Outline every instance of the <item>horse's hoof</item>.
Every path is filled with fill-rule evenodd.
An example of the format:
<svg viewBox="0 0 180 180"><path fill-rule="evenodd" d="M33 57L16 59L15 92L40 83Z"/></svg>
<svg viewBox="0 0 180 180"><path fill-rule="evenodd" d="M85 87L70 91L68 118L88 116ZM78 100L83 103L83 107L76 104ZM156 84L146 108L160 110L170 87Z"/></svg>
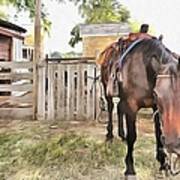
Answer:
<svg viewBox="0 0 180 180"><path fill-rule="evenodd" d="M106 142L113 142L113 140L114 136L112 135L107 134L106 137Z"/></svg>
<svg viewBox="0 0 180 180"><path fill-rule="evenodd" d="M109 143L112 143L113 142L113 138L107 138L107 136L105 141Z"/></svg>
<svg viewBox="0 0 180 180"><path fill-rule="evenodd" d="M129 177L130 176L136 176L136 173L134 169L127 169L124 174L124 175Z"/></svg>
<svg viewBox="0 0 180 180"><path fill-rule="evenodd" d="M136 180L136 178L137 180L136 175L126 175L125 178L125 180Z"/></svg>
<svg viewBox="0 0 180 180"><path fill-rule="evenodd" d="M120 137L123 142L126 142L126 137Z"/></svg>
<svg viewBox="0 0 180 180"><path fill-rule="evenodd" d="M159 169L159 171L168 171L170 169L170 165L168 163L164 163L166 164L161 165Z"/></svg>

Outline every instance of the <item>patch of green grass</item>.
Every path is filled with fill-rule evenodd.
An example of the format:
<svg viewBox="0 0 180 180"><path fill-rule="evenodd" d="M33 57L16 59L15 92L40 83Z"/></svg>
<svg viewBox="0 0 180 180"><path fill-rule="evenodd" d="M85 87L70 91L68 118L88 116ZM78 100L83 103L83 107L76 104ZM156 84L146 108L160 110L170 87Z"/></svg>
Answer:
<svg viewBox="0 0 180 180"><path fill-rule="evenodd" d="M103 142L98 142L89 138L85 136L80 136L75 134L66 134L59 137L52 138L47 141L43 141L30 147L29 146L25 148L22 154L23 159L29 164L35 166L47 166L51 164L55 164L59 166L63 164L70 164L74 163L78 164L83 162L85 164L89 167L95 168L99 168L104 166L108 164L119 164L120 160L124 153L124 148L122 144L118 141L116 141L112 144L107 144Z"/></svg>
<svg viewBox="0 0 180 180"><path fill-rule="evenodd" d="M14 165L15 167L19 159L20 151L22 150L21 141L23 137L23 135L21 134L0 134L0 172L10 173L13 168ZM4 175L2 174L0 174L0 177Z"/></svg>
<svg viewBox="0 0 180 180"><path fill-rule="evenodd" d="M114 180L121 179L124 169L124 160L126 152L126 145L118 139L114 139L113 143L107 143L94 137L82 135L78 133L70 131L61 135L57 133L49 135L48 128L47 126L39 128L35 126L30 128L28 127L19 132L13 133L8 132L0 134L0 179L9 179L18 180L25 179L32 180L36 179L41 180L68 180L73 180L77 179L82 180L110 180L108 179ZM135 168L138 175L138 179L149 180L154 179L155 170L159 169L155 159L155 142L153 136L147 135L138 137L135 147L134 153L135 163Z"/></svg>

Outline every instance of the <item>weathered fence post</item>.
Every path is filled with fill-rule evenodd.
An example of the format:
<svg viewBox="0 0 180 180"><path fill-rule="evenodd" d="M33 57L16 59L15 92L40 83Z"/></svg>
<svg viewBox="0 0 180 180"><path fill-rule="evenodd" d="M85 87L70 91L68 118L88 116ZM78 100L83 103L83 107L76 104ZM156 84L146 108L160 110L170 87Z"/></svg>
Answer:
<svg viewBox="0 0 180 180"><path fill-rule="evenodd" d="M54 120L55 118L55 74L57 66L58 65L54 64L48 63L48 90L47 97L48 101L47 108L47 117L48 115L47 119L50 120Z"/></svg>
<svg viewBox="0 0 180 180"><path fill-rule="evenodd" d="M33 61L33 119L37 119L37 108L38 100L37 96L38 86L38 67L37 65L39 61L40 63L41 57L41 25L41 0L36 0L35 3L35 17L34 32L35 34L34 39L35 51Z"/></svg>
<svg viewBox="0 0 180 180"><path fill-rule="evenodd" d="M38 97L38 102L37 119L40 120L45 120L46 116L45 118L46 112L46 72L47 64L47 60L45 60L40 63L39 62L38 71L38 95L37 93Z"/></svg>

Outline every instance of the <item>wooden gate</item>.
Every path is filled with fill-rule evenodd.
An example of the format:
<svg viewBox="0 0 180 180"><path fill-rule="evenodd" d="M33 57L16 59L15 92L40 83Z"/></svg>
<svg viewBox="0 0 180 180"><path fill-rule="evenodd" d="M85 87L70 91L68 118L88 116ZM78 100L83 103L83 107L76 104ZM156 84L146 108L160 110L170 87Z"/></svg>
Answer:
<svg viewBox="0 0 180 180"><path fill-rule="evenodd" d="M81 59L77 58L71 59L47 59L46 63L39 65L39 79L38 102L38 119L47 119L54 120L52 119L69 120L74 120L95 119L99 110L98 109L98 102L100 94L100 89L99 83L93 83L95 79L99 74L94 59L86 58Z"/></svg>
<svg viewBox="0 0 180 180"><path fill-rule="evenodd" d="M33 113L32 86L32 82L33 74L32 70L33 66L32 67L32 62L6 62L1 61L0 64L0 118L19 119L28 119L32 118Z"/></svg>

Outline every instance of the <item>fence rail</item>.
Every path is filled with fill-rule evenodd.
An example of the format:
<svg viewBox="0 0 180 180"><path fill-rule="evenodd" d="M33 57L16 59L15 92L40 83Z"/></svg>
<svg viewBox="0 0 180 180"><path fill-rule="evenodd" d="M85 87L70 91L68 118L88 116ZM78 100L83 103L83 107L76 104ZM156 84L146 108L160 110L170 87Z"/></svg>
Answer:
<svg viewBox="0 0 180 180"><path fill-rule="evenodd" d="M15 119L21 118L25 119L28 118L32 118L33 113L32 109L33 105L32 95L33 87L32 83L33 77L32 62L0 62L0 109L1 113L0 114L0 118L4 118Z"/></svg>

